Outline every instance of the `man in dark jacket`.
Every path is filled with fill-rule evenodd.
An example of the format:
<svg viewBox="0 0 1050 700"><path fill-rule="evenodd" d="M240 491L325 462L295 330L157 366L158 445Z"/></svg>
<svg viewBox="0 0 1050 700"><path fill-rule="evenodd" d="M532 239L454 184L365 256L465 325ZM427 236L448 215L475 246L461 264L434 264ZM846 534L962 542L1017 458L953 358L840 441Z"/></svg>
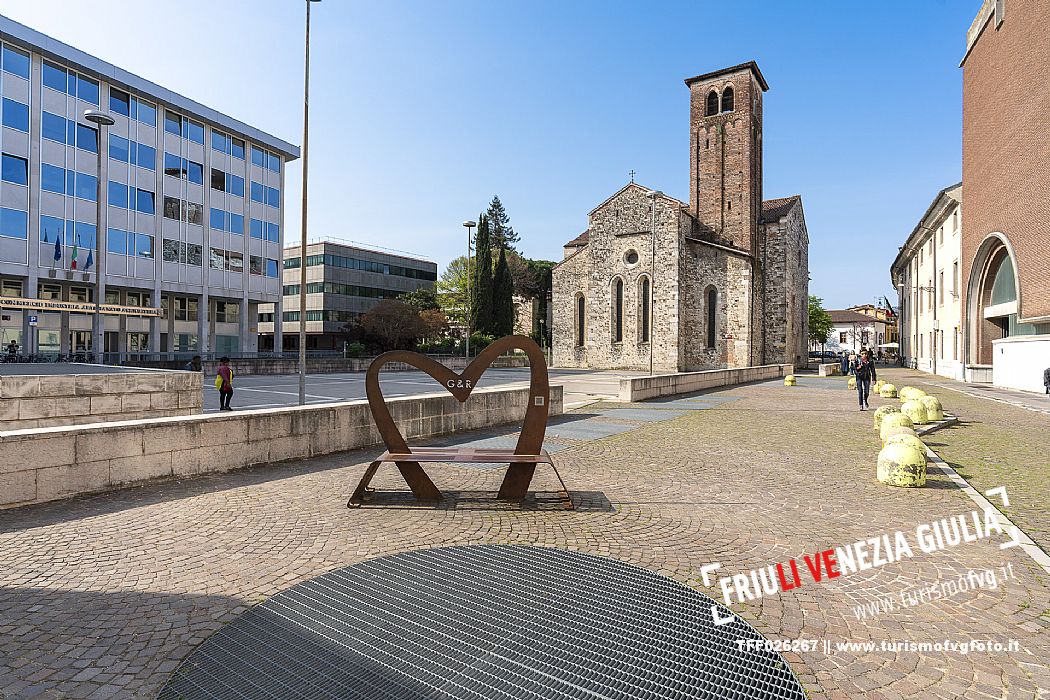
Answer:
<svg viewBox="0 0 1050 700"><path fill-rule="evenodd" d="M1044 370L1043 376L1043 380L1046 394L1050 394L1050 367Z"/></svg>
<svg viewBox="0 0 1050 700"><path fill-rule="evenodd" d="M852 371L856 379L856 386L858 393L858 398L860 406L862 412L868 408L868 399L872 382L876 381L877 375L874 362L871 359L870 352L864 350L853 364Z"/></svg>

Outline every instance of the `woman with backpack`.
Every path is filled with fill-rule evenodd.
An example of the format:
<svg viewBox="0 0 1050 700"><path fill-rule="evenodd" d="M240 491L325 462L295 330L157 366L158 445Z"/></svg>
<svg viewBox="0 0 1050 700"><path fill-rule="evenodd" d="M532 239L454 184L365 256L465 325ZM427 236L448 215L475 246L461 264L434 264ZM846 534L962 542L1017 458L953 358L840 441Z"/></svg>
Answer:
<svg viewBox="0 0 1050 700"><path fill-rule="evenodd" d="M871 385L877 378L875 366L871 359L870 352L862 352L857 360L852 364L852 372L856 379L856 386L858 393L858 398L860 406L860 410L863 411L869 408L868 401Z"/></svg>

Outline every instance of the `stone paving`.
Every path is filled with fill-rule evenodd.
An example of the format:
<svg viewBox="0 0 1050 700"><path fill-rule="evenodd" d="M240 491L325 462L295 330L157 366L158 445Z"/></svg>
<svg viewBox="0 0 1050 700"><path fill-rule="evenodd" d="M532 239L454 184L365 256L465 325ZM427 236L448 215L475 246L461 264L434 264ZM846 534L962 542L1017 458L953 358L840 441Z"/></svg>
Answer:
<svg viewBox="0 0 1050 700"><path fill-rule="evenodd" d="M172 670L197 644L248 607L305 579L380 555L452 544L509 543L556 547L607 556L648 568L720 598L720 590L700 583L700 566L718 561L729 575L875 536L973 510L973 503L944 477L933 473L925 490L885 488L873 479L879 440L842 380L805 377L795 389L767 382L692 397L634 405L620 414L609 403L563 419L556 460L578 508L562 510L553 473L540 467L533 485L538 494L521 506L493 501L501 471L437 466L429 472L448 498L440 507L417 505L403 495L380 493L377 505L347 511L344 501L375 449L0 512L0 697L154 697ZM999 550L1000 539L971 543L814 584L732 607L769 638L873 643L875 647L788 652L784 655L813 698L1050 698L1050 577L1017 549ZM858 620L858 606L896 598L903 589L957 580L971 570L1007 567L1013 576L993 589L974 590ZM880 650L885 642L943 642L1018 640L1018 650L996 653ZM593 439L594 431L568 435L570 425L624 425L628 430ZM383 468L373 486L405 492L393 468ZM1011 423L1023 409L1000 405L1002 423ZM465 439L505 438L511 431L492 431ZM663 405L670 412L667 421L651 414Z"/></svg>

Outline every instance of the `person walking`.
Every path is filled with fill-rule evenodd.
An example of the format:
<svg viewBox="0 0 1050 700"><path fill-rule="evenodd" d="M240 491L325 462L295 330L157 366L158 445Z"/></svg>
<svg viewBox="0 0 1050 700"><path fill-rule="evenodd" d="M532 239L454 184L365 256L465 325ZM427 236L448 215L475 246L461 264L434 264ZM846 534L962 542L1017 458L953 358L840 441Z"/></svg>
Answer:
<svg viewBox="0 0 1050 700"><path fill-rule="evenodd" d="M841 358L841 372L844 376L849 374L850 366L850 362L848 353L843 350Z"/></svg>
<svg viewBox="0 0 1050 700"><path fill-rule="evenodd" d="M18 354L18 343L12 339L7 349L8 354L13 358Z"/></svg>
<svg viewBox="0 0 1050 700"><path fill-rule="evenodd" d="M869 352L862 352L858 359L853 364L852 371L856 378L856 386L858 393L858 399L861 411L868 409L868 399L872 382L877 379L877 375L874 363Z"/></svg>
<svg viewBox="0 0 1050 700"><path fill-rule="evenodd" d="M216 386L219 392L220 404L220 410L232 410L230 404L233 393L233 380L234 374L232 370L229 366L229 358L224 356L220 360L216 378Z"/></svg>
<svg viewBox="0 0 1050 700"><path fill-rule="evenodd" d="M182 368L186 371L193 371L198 372L202 371L202 358L200 355L196 355Z"/></svg>
<svg viewBox="0 0 1050 700"><path fill-rule="evenodd" d="M1050 368L1044 369L1043 377L1043 381L1045 389L1046 394L1050 395Z"/></svg>

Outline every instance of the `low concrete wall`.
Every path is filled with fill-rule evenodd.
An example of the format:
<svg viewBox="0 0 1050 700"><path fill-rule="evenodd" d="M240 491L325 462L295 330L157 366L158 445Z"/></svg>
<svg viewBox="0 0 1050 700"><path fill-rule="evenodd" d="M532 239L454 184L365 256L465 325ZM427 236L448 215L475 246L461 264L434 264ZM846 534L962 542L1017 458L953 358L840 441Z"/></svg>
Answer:
<svg viewBox="0 0 1050 700"><path fill-rule="evenodd" d="M655 397L694 392L711 388L771 379L785 376L793 372L793 366L788 364L778 364L761 366L637 377L620 379L619 400L623 402L633 402Z"/></svg>
<svg viewBox="0 0 1050 700"><path fill-rule="evenodd" d="M259 375L289 375L298 373L298 361L294 359L245 358L232 360L230 364L236 376ZM307 358L307 374L366 372L374 358ZM523 355L496 358L491 367L528 367L528 359ZM135 364L134 366L155 367L170 369L183 369L188 360L150 361ZM466 358L458 357L435 357L437 361L451 369L462 370L468 365ZM208 377L213 377L219 365L218 361L204 361L202 367ZM401 363L385 365L384 371L415 370L415 368Z"/></svg>
<svg viewBox="0 0 1050 700"><path fill-rule="evenodd" d="M0 431L113 421L200 414L202 406L202 378L199 373L153 370L149 371L81 374L15 375L0 376Z"/></svg>
<svg viewBox="0 0 1050 700"><path fill-rule="evenodd" d="M1043 383L1043 371L1050 366L1050 335L1018 335L992 341L992 356L993 360L992 383L997 387L1028 391L1043 394L1045 390Z"/></svg>
<svg viewBox="0 0 1050 700"><path fill-rule="evenodd" d="M253 465L305 458L380 444L381 439L373 424L366 400L350 402L203 415L0 432L0 507L38 503L96 491L102 491L150 480L229 471ZM528 387L511 389L478 389L463 405L449 394L388 399L391 415L407 439L522 421L529 399ZM550 415L560 414L563 409L562 386L551 386Z"/></svg>
<svg viewBox="0 0 1050 700"><path fill-rule="evenodd" d="M842 374L841 369L841 365L837 363L818 364L818 376L839 376Z"/></svg>

